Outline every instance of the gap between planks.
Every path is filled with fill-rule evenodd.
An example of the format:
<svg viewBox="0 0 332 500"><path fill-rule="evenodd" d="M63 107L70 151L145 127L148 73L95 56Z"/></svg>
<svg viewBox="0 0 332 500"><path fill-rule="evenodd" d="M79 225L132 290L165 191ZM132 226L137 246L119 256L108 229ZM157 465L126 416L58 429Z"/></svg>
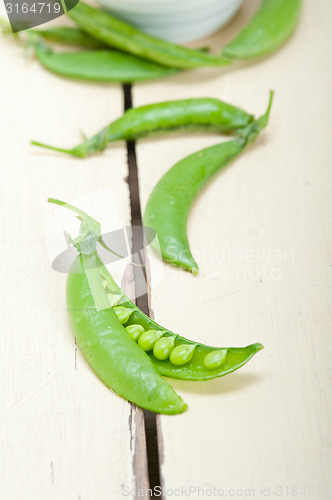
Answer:
<svg viewBox="0 0 332 500"><path fill-rule="evenodd" d="M149 488L153 491L156 486L162 486L161 481L159 458L162 454L162 440L158 417L156 413L144 409L144 426L142 421L142 424L137 426L137 432L143 433L145 427L145 435L149 484ZM137 226L143 226L139 192L139 188L135 142L129 141L127 145L128 169L128 182L130 197L131 223L132 227ZM143 245L143 236L142 232L137 232L132 240L132 255L139 254L145 271L145 280L147 284L147 293L141 296L136 298L136 305L147 315L152 317L152 313L150 303L150 292L148 270L148 263ZM132 108L132 85L124 85L124 106L125 110ZM142 482L139 476L142 472L137 461L134 464L137 488L143 487ZM138 269L134 267L134 282L137 282L135 275ZM152 492L151 498L157 498ZM140 441L142 441L142 436L137 436ZM164 498L159 495L158 498Z"/></svg>

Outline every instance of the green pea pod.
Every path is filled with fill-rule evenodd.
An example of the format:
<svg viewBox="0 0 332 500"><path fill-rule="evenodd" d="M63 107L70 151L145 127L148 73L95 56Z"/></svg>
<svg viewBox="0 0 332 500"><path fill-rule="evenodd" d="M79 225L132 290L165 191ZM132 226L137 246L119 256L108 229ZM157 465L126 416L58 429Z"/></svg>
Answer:
<svg viewBox="0 0 332 500"><path fill-rule="evenodd" d="M196 98L151 104L127 110L122 117L113 122L94 136L86 140L81 144L71 149L56 148L36 141L31 141L31 144L66 153L82 158L92 153L104 150L109 142L120 140L134 140L144 137L169 133L176 131L200 130L205 131L215 131L221 133L232 133L249 125L253 120L253 116L239 108L217 99L209 98Z"/></svg>
<svg viewBox="0 0 332 500"><path fill-rule="evenodd" d="M268 109L264 115L239 132L239 137L231 141L224 142L221 144L204 149L181 160L170 169L160 180L154 188L148 199L144 215L144 225L153 228L156 232L158 239L158 245L152 244L161 255L164 261L194 273L198 273L198 266L191 253L187 233L187 219L192 205L198 193L213 175L229 164L232 160L242 152L249 143L254 141L262 129L266 127L272 103L273 92L271 94Z"/></svg>
<svg viewBox="0 0 332 500"><path fill-rule="evenodd" d="M111 307L100 309L96 306L96 297L97 295L102 307L102 301L105 297L105 291L102 285L96 261L96 253L89 255L81 254L74 263L67 280L67 303L69 315L73 330L79 346L91 367L106 385L111 388L121 396L143 408L160 413L169 414L181 413L187 406L174 390L169 383L158 374L149 358L139 346L131 340Z"/></svg>
<svg viewBox="0 0 332 500"><path fill-rule="evenodd" d="M45 68L54 73L65 77L88 81L127 83L143 81L166 77L178 72L178 70L168 68L142 59L133 55L107 49L101 50L91 50L75 52L55 52L39 39L30 39L30 45L34 47L36 56L39 61Z"/></svg>
<svg viewBox="0 0 332 500"><path fill-rule="evenodd" d="M48 41L73 46L96 49L104 47L106 45L90 36L79 28L73 27L60 26L58 27L40 30L38 29L30 29L29 32L37 35Z"/></svg>
<svg viewBox="0 0 332 500"><path fill-rule="evenodd" d="M67 279L67 302L70 319L78 344L91 367L106 385L123 397L142 407L159 413L170 414L180 413L186 409L186 405L169 384L161 375L186 380L207 380L225 375L241 367L257 352L263 347L260 343L242 348L220 348L212 347L185 339L163 328L148 317L128 299L115 282L103 264L96 250L97 242L102 242L99 223L77 208L55 199L49 199L50 202L66 207L75 212L81 221L80 234L72 243L79 251ZM160 344L160 339L170 339L170 348L166 347ZM123 323L119 321L119 309Z"/></svg>
<svg viewBox="0 0 332 500"><path fill-rule="evenodd" d="M249 59L268 55L278 49L291 35L295 29L299 21L302 4L302 0L263 0L259 9L247 26L226 46L222 50L222 55L236 59Z"/></svg>
<svg viewBox="0 0 332 500"><path fill-rule="evenodd" d="M175 334L159 325L148 317L130 301L125 299L122 305L126 307L132 311L129 319L125 326L136 324L143 326L146 331L153 330L160 331L162 335L160 340L170 338L174 339L174 350L181 346L186 347L193 347L189 351L188 362L183 362L174 360L175 356L170 352L168 359L161 355L159 359L155 355L155 350L147 352L147 353L156 369L161 375L171 378L184 380L201 381L222 377L240 368L250 360L263 346L259 343L252 344L245 347L215 347L195 342ZM111 276L107 276L108 271L104 268L99 267L105 278L114 291L118 288L114 282ZM214 356L216 352L221 352L220 361L213 364L209 361L213 352ZM187 353L188 349L184 349L184 357Z"/></svg>
<svg viewBox="0 0 332 500"><path fill-rule="evenodd" d="M153 349L147 353L156 369L160 374L168 377L185 380L202 381L224 376L240 368L250 360L263 347L259 342L245 347L215 347L192 341L176 334L164 328L144 314L141 310L126 297L111 276L98 256L99 271L103 280L105 280L107 289L116 297L120 297L119 302L124 307L131 311L129 319L124 325L126 329L132 325L139 325L143 327L146 332L154 331L162 333L161 336L156 337ZM165 357L165 349L158 349L160 341L170 339L173 349L183 346L183 354L177 352L177 360L173 363L175 356L172 356L172 349L168 350ZM189 361L181 362L181 357L185 358L186 354ZM220 353L218 361L217 353ZM193 349L187 349L188 346ZM139 337L141 339L142 332ZM149 348L153 347L149 344Z"/></svg>
<svg viewBox="0 0 332 500"><path fill-rule="evenodd" d="M179 68L186 69L204 66L221 66L229 64L231 62L221 56L208 54L199 50L191 49L165 41L149 35L120 20L106 12L95 8L81 1L73 8L67 14L80 28L98 40L118 49L172 68Z"/></svg>

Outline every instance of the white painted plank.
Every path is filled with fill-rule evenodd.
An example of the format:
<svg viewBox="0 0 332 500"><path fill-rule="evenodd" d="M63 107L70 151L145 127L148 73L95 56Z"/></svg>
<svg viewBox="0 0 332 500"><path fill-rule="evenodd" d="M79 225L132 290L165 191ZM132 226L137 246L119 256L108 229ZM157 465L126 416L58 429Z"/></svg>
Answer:
<svg viewBox="0 0 332 500"><path fill-rule="evenodd" d="M0 498L6 500L107 500L121 497L122 484L133 489L137 483L146 486L147 477L142 413L116 395L111 393L93 373L76 347L67 316L65 298L65 275L52 270L45 242L43 227L48 213L55 210L63 215L64 209L47 206L47 197L52 196L68 201L87 195L97 195L96 206L99 210L98 192L112 187L123 225L130 223L129 193L125 179L127 175L126 151L123 143L102 155L84 161L29 146L31 138L57 145L73 145L81 140L80 131L90 135L123 112L122 87L116 86L85 84L58 78L40 67L36 61L24 59L22 48L9 38L1 40L0 106L2 123L0 140L1 158L1 288L0 383L1 387L0 434ZM108 220L111 215L104 211L102 222ZM133 472L140 463L137 479Z"/></svg>
<svg viewBox="0 0 332 500"><path fill-rule="evenodd" d="M191 247L201 269L199 276L195 277L165 265L163 281L155 287L152 271L152 306L156 321L183 335L212 345L239 346L260 341L266 348L241 370L222 379L209 382L171 382L189 405L189 410L181 416L160 418L160 436L163 442L162 470L163 486L169 489L168 499L175 495L174 489L188 486L223 489L225 497L264 496L260 488L271 488L269 498L288 498L297 494L291 487L306 487L305 498L325 498L323 488L331 485L331 293L331 208L329 191L331 182L331 62L329 54L331 3L326 0L319 2L305 2L301 25L290 41L275 55L258 63L239 66L222 74L196 71L151 84L134 86L134 106L170 99L194 96L214 96L244 107L257 115L265 109L269 90L273 88L276 94L269 127L255 144L207 187L193 207L188 228ZM143 208L155 183L179 159L199 149L220 142L217 136L190 135L140 141L137 148L141 199ZM222 34L213 37L213 46L219 46L232 35L258 3L247 0L242 15ZM204 493L192 490L190 498L201 498Z"/></svg>

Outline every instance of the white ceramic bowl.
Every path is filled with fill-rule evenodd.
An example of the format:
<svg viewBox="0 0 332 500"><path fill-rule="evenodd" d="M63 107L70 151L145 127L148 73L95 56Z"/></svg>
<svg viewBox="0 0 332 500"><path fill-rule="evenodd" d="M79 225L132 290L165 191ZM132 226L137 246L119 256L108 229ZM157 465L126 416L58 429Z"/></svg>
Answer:
<svg viewBox="0 0 332 500"><path fill-rule="evenodd" d="M203 38L211 34L227 24L234 15L244 0L97 0L100 5L116 16L124 20L142 30L150 34L173 42L184 43Z"/></svg>

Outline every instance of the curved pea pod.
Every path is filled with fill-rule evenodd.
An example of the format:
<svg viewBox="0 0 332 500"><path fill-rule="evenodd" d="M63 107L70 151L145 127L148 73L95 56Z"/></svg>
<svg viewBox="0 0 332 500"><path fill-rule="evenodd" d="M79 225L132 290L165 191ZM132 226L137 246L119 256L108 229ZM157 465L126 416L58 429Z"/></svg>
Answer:
<svg viewBox="0 0 332 500"><path fill-rule="evenodd" d="M49 149L67 153L77 157L83 158L92 153L103 151L109 142L120 140L134 140L145 137L170 133L176 131L209 131L228 134L247 127L253 120L253 116L240 108L214 98L192 98L151 104L127 110L121 117L111 123L97 134L71 149L58 148L31 140L32 144Z"/></svg>
<svg viewBox="0 0 332 500"><path fill-rule="evenodd" d="M106 385L111 388L121 396L142 407L159 413L170 414L180 413L185 410L187 406L166 380L162 378L147 355L129 336L119 321L114 311L110 306L103 287L96 261L96 253L89 255L79 255L75 261L67 279L67 306L72 327L79 346L91 367Z"/></svg>
<svg viewBox="0 0 332 500"><path fill-rule="evenodd" d="M66 14L82 29L93 37L109 45L118 49L172 68L193 68L203 66L223 66L231 62L222 56L208 54L203 51L189 48L171 43L149 35L105 12L88 5L81 0L74 8Z"/></svg>
<svg viewBox="0 0 332 500"><path fill-rule="evenodd" d="M291 35L297 26L300 16L302 4L302 0L262 0L261 5L257 12L245 28L226 46L221 50L224 56L236 59L247 59L265 56L277 50Z"/></svg>
<svg viewBox="0 0 332 500"><path fill-rule="evenodd" d="M240 136L233 140L204 149L181 160L170 169L158 182L149 196L144 213L144 225L151 227L156 231L158 241L151 244L160 255L164 261L194 273L198 273L198 266L191 252L187 234L187 220L192 205L197 195L213 175L225 167L244 150L247 145L255 140L261 131L266 127L272 103L273 93L271 92L268 108L265 114L238 132Z"/></svg>
<svg viewBox="0 0 332 500"><path fill-rule="evenodd" d="M169 76L178 72L177 70L164 67L152 62L141 59L133 55L107 49L101 50L91 50L75 52L55 52L40 40L32 43L37 58L42 65L51 72L64 77L82 80L110 83L114 82L119 83L129 83L150 80Z"/></svg>

